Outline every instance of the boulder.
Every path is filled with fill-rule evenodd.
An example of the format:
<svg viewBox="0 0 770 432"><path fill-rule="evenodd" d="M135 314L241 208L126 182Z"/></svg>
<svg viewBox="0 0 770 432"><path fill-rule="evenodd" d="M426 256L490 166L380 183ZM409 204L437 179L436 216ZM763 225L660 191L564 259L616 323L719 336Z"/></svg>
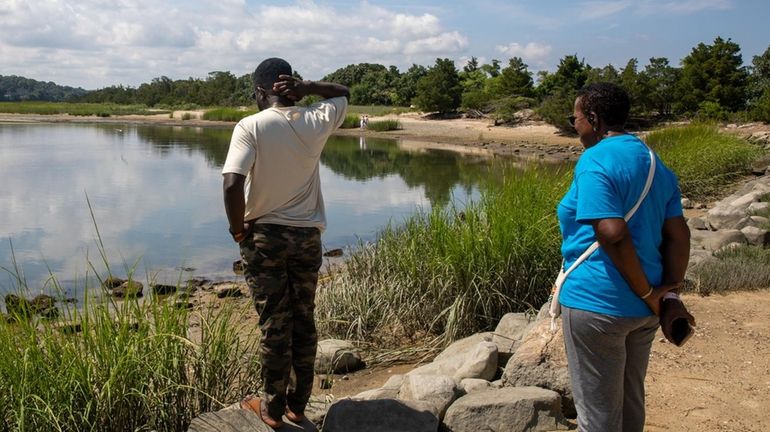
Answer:
<svg viewBox="0 0 770 432"><path fill-rule="evenodd" d="M703 218L699 217L692 217L687 220L687 223L688 227L692 230L704 230L708 229L706 225L706 223Z"/></svg>
<svg viewBox="0 0 770 432"><path fill-rule="evenodd" d="M337 373L352 372L360 369L364 367L364 363L361 357L356 350L355 346L349 341L334 339L327 339L319 342L314 367L316 373Z"/></svg>
<svg viewBox="0 0 770 432"><path fill-rule="evenodd" d="M462 380L459 384L460 388L464 394L467 394L475 392L489 390L495 388L491 382L481 379L467 378Z"/></svg>
<svg viewBox="0 0 770 432"><path fill-rule="evenodd" d="M406 375L398 393L398 399L406 401L416 401L425 402L429 404L433 407L432 412L440 419L442 419L447 409L460 394L460 390L456 381L450 377L441 375Z"/></svg>
<svg viewBox="0 0 770 432"><path fill-rule="evenodd" d="M702 230L691 231L691 241L694 245L706 250L713 251L719 250L724 246L731 243L738 243L747 244L746 236L741 231L734 229L724 229L726 230L714 231L700 231Z"/></svg>
<svg viewBox="0 0 770 432"><path fill-rule="evenodd" d="M744 235L747 241L750 245L762 246L767 245L770 238L768 230L752 226L746 226L740 230Z"/></svg>
<svg viewBox="0 0 770 432"><path fill-rule="evenodd" d="M32 313L32 307L29 301L25 298L15 294L7 294L4 298L7 313L11 316L14 316L22 318L27 318L31 317Z"/></svg>
<svg viewBox="0 0 770 432"><path fill-rule="evenodd" d="M397 399L399 392L397 388L396 390L383 388L378 388L361 392L351 398L354 400L368 400L391 399Z"/></svg>
<svg viewBox="0 0 770 432"><path fill-rule="evenodd" d="M522 431L552 431L560 429L567 430L566 423L561 411L560 396L556 392L535 387L517 387L497 389L471 393L459 399L450 407L445 416L444 423L446 430L454 432L501 431L517 432Z"/></svg>
<svg viewBox="0 0 770 432"><path fill-rule="evenodd" d="M215 285L214 289L216 294L217 298L233 298L242 297L243 294L239 285L235 283L222 283Z"/></svg>
<svg viewBox="0 0 770 432"><path fill-rule="evenodd" d="M457 382L465 378L479 378L489 380L493 379L497 372L497 345L491 342L479 342L471 351L438 360L410 371L407 375L445 375L453 377Z"/></svg>
<svg viewBox="0 0 770 432"><path fill-rule="evenodd" d="M173 285L165 284L151 284L151 290L154 295L162 296L167 295L173 294L173 293L177 292L177 286Z"/></svg>
<svg viewBox="0 0 770 432"><path fill-rule="evenodd" d="M481 332L456 341L447 346L442 352L435 357L434 361L438 361L453 357L459 354L464 354L475 348L480 342L488 342L493 340L493 332Z"/></svg>
<svg viewBox="0 0 770 432"><path fill-rule="evenodd" d="M513 354L518 343L527 330L529 330L530 320L525 313L508 313L503 316L496 327L492 341L498 346L498 366L504 367L504 366Z"/></svg>
<svg viewBox="0 0 770 432"><path fill-rule="evenodd" d="M31 308L34 313L38 313L55 308L55 299L49 295L41 294L34 297L30 302Z"/></svg>
<svg viewBox="0 0 770 432"><path fill-rule="evenodd" d="M117 298L137 298L143 296L143 284L140 282L132 280L128 280L116 288L112 289L112 295Z"/></svg>
<svg viewBox="0 0 770 432"><path fill-rule="evenodd" d="M106 289L110 289L110 290L118 287L124 284L127 281L124 279L112 276L109 276L104 280L102 284Z"/></svg>
<svg viewBox="0 0 770 432"><path fill-rule="evenodd" d="M439 425L439 419L432 413L430 403L387 399L359 401L348 399L341 399L330 406L324 420L322 432L391 432L395 431L404 432L437 432Z"/></svg>
<svg viewBox="0 0 770 432"><path fill-rule="evenodd" d="M770 203L763 201L761 202L754 202L749 205L747 209L748 213L753 214L760 213L764 213L768 212L769 209L770 211Z"/></svg>
<svg viewBox="0 0 770 432"><path fill-rule="evenodd" d="M692 209L693 207L693 205L690 199L686 198L681 198L681 205L683 209Z"/></svg>
<svg viewBox="0 0 770 432"><path fill-rule="evenodd" d="M754 226L762 228L763 227L770 226L770 221L767 217L755 215L750 217L751 221L752 221L751 226Z"/></svg>
<svg viewBox="0 0 770 432"><path fill-rule="evenodd" d="M767 191L766 191L761 188L757 188L750 192L741 196L740 197L729 202L729 206L745 211L753 203L759 202L761 200L767 195Z"/></svg>
<svg viewBox="0 0 770 432"><path fill-rule="evenodd" d="M575 414L563 337L562 328L560 324L555 332L550 329L550 319L536 321L535 326L522 340L518 348L507 364L502 377L504 387L514 387L535 386L558 392L563 398L562 405L565 413L569 418Z"/></svg>
<svg viewBox="0 0 770 432"><path fill-rule="evenodd" d="M745 217L746 217L746 211L744 210L722 204L720 204L709 210L707 214L706 219L709 229L716 230L733 228L735 224Z"/></svg>

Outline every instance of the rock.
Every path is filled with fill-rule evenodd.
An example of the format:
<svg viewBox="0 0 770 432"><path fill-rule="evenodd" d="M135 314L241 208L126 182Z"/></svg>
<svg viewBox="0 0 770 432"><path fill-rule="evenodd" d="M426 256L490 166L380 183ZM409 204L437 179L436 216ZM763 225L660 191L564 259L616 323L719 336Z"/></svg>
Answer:
<svg viewBox="0 0 770 432"><path fill-rule="evenodd" d="M405 401L419 401L428 403L434 408L432 411L439 419L443 419L446 410L459 395L460 391L456 381L450 377L442 375L406 375L399 391L398 398Z"/></svg>
<svg viewBox="0 0 770 432"><path fill-rule="evenodd" d="M340 248L335 248L337 249L333 249L329 250L322 255L325 257L339 257L343 256L343 250Z"/></svg>
<svg viewBox="0 0 770 432"><path fill-rule="evenodd" d="M261 421L254 413L241 409L230 409L226 408L216 412L212 412L204 413L192 420L189 427L188 432L236 432L240 431L259 432L273 432L274 430Z"/></svg>
<svg viewBox="0 0 770 432"><path fill-rule="evenodd" d="M681 205L683 209L692 209L693 207L692 201L687 198L682 198L681 201Z"/></svg>
<svg viewBox="0 0 770 432"><path fill-rule="evenodd" d="M537 322L531 331L523 338L516 351L509 361L503 373L503 386L508 387L514 387L535 386L558 392L563 398L562 405L566 416L571 417L575 414L563 337L562 329L560 325L555 332L550 329L550 319L544 319Z"/></svg>
<svg viewBox="0 0 770 432"><path fill-rule="evenodd" d="M705 250L714 251L721 249L725 245L735 242L745 244L747 243L746 237L741 231L733 229L724 229L726 230L714 231L703 231L699 230L691 231L691 241L697 245L702 246Z"/></svg>
<svg viewBox="0 0 770 432"><path fill-rule="evenodd" d="M137 298L143 296L143 284L140 282L132 280L128 280L116 288L112 289L112 295L117 298Z"/></svg>
<svg viewBox="0 0 770 432"><path fill-rule="evenodd" d="M464 394L467 394L475 392L489 390L494 388L492 384L488 381L481 379L467 378L462 380L459 384L460 389L462 390Z"/></svg>
<svg viewBox="0 0 770 432"><path fill-rule="evenodd" d="M464 354L472 350L481 342L488 342L493 340L493 332L481 332L456 341L452 343L434 358L434 362L457 356L459 354Z"/></svg>
<svg viewBox="0 0 770 432"><path fill-rule="evenodd" d="M242 275L244 272L244 268L242 260L237 260L233 262L232 267L233 272L237 275Z"/></svg>
<svg viewBox="0 0 770 432"><path fill-rule="evenodd" d="M760 189L758 190L754 190L736 199L729 202L729 204L731 207L745 211L751 204L759 201L767 195L767 191Z"/></svg>
<svg viewBox="0 0 770 432"><path fill-rule="evenodd" d="M768 230L752 226L747 226L741 229L741 231L744 234L747 241L750 245L762 246L767 245L770 238L768 234Z"/></svg>
<svg viewBox="0 0 770 432"><path fill-rule="evenodd" d="M525 313L508 313L503 316L496 327L492 341L498 346L498 366L504 367L508 360L513 355L516 345L525 333L529 329L530 321Z"/></svg>
<svg viewBox="0 0 770 432"><path fill-rule="evenodd" d="M102 284L105 288L110 290L118 287L122 285L127 281L118 277L110 276L104 280Z"/></svg>
<svg viewBox="0 0 770 432"><path fill-rule="evenodd" d="M710 229L714 230L727 229L732 228L735 224L746 216L746 211L733 207L720 204L708 211L706 218L707 223Z"/></svg>
<svg viewBox="0 0 770 432"><path fill-rule="evenodd" d="M55 306L50 306L52 307L47 308L37 311L38 314L43 317L47 319L54 319L58 318L61 314L59 309Z"/></svg>
<svg viewBox="0 0 770 432"><path fill-rule="evenodd" d="M69 334L80 333L82 330L82 323L75 321L61 321L53 324L52 328L65 334Z"/></svg>
<svg viewBox="0 0 770 432"><path fill-rule="evenodd" d="M399 393L398 389L394 390L393 389L379 388L365 391L358 394L352 397L352 399L357 400L368 400L391 399L397 399Z"/></svg>
<svg viewBox="0 0 770 432"><path fill-rule="evenodd" d="M382 387L384 389L392 389L399 390L403 383L405 376L400 374L396 374L391 376Z"/></svg>
<svg viewBox="0 0 770 432"><path fill-rule="evenodd" d="M217 298L231 298L242 297L243 295L239 285L235 283L222 283L216 285L214 289L216 293Z"/></svg>
<svg viewBox="0 0 770 432"><path fill-rule="evenodd" d="M559 393L535 387L518 387L516 388L507 388L471 393L457 400L447 411L444 421L447 430L454 432L500 431L551 431L559 429L567 429L561 410Z"/></svg>
<svg viewBox="0 0 770 432"><path fill-rule="evenodd" d="M49 295L41 294L36 296L31 300L30 305L31 309L33 313L39 313L43 311L55 308L55 299Z"/></svg>
<svg viewBox="0 0 770 432"><path fill-rule="evenodd" d="M173 285L163 284L152 284L151 289L153 294L161 296L173 294L173 293L177 292L177 286Z"/></svg>
<svg viewBox="0 0 770 432"><path fill-rule="evenodd" d="M712 260L716 260L712 252L702 249L692 249L690 252L690 259L688 264L688 268L692 267L701 263Z"/></svg>
<svg viewBox="0 0 770 432"><path fill-rule="evenodd" d="M7 294L4 299L6 307L6 311L10 316L15 317L27 319L31 317L32 313L32 307L29 301L25 298L15 294Z"/></svg>
<svg viewBox="0 0 770 432"><path fill-rule="evenodd" d="M761 227L770 226L770 221L767 217L754 215L756 216L750 216L751 222L752 220L751 226Z"/></svg>
<svg viewBox="0 0 770 432"><path fill-rule="evenodd" d="M465 378L479 378L489 380L493 379L496 374L497 368L497 346L491 342L479 342L472 351L465 353L457 354L451 357L443 358L410 371L407 375L445 375L453 377L457 382Z"/></svg>
<svg viewBox="0 0 770 432"><path fill-rule="evenodd" d="M707 230L706 222L703 219L699 217L692 217L687 220L687 224L690 229L693 230Z"/></svg>
<svg viewBox="0 0 770 432"><path fill-rule="evenodd" d="M355 346L349 341L333 339L319 341L314 369L318 373L335 373L352 372L360 369L364 367L364 363L361 357L356 350Z"/></svg>
<svg viewBox="0 0 770 432"><path fill-rule="evenodd" d="M770 203L763 201L759 202L754 202L749 205L747 209L747 211L751 214L764 213L768 212L769 209L770 211Z"/></svg>
<svg viewBox="0 0 770 432"><path fill-rule="evenodd" d="M733 251L746 245L743 243L734 242L725 245L720 248L717 252L726 252Z"/></svg>
<svg viewBox="0 0 770 432"><path fill-rule="evenodd" d="M359 401L344 399L336 402L330 406L324 420L322 432L437 432L439 425L439 420L431 411L430 405L423 402L404 401L390 399Z"/></svg>
<svg viewBox="0 0 770 432"><path fill-rule="evenodd" d="M193 309L195 305L191 302L180 300L179 300L174 303L174 307L177 309Z"/></svg>

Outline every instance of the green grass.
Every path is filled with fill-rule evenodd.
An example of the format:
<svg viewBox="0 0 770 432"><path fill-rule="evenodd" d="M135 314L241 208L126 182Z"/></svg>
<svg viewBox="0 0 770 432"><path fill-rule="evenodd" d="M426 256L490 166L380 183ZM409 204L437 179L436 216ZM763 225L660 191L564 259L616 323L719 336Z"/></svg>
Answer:
<svg viewBox="0 0 770 432"><path fill-rule="evenodd" d="M0 112L6 113L51 115L56 114L68 114L78 116L92 116L107 117L115 115L151 115L168 113L168 111L160 110L151 110L143 105L124 105L89 103L72 103L50 102L0 102Z"/></svg>
<svg viewBox="0 0 770 432"><path fill-rule="evenodd" d="M367 129L380 132L396 130L401 129L401 123L397 120L382 120L380 121L370 121L367 126Z"/></svg>
<svg viewBox="0 0 770 432"><path fill-rule="evenodd" d="M360 127L360 116L356 114L346 114L345 118L340 128L345 129L357 128Z"/></svg>
<svg viewBox="0 0 770 432"><path fill-rule="evenodd" d="M245 111L232 108L216 108L214 109L208 110L202 115L203 120L236 122L246 117L257 113L257 110L247 110Z"/></svg>
<svg viewBox="0 0 770 432"><path fill-rule="evenodd" d="M372 106L350 105L348 108L348 113L361 115L365 114L371 116L381 116L391 114L399 114L409 112L413 110L408 107L404 107L384 106L380 105Z"/></svg>
<svg viewBox="0 0 770 432"><path fill-rule="evenodd" d="M770 249L754 246L744 246L733 249L728 249L714 253L715 259L707 260L695 266L689 273L693 283L688 290L704 295L716 293L723 294L730 291L741 290L752 290L770 287Z"/></svg>
<svg viewBox="0 0 770 432"><path fill-rule="evenodd" d="M762 153L761 149L738 137L719 132L717 126L699 124L680 127L672 127L654 131L647 136L646 140L666 164L677 174L683 195L691 199L704 200L716 197L725 186L750 173L750 163Z"/></svg>
<svg viewBox="0 0 770 432"><path fill-rule="evenodd" d="M388 227L380 235L376 245L361 245L346 264L346 271L335 275L328 284L318 292L317 316L320 330L329 335L389 343L404 337L420 338L430 336L450 340L478 331L492 328L504 313L538 307L546 300L560 261L560 236L554 208L567 186L567 175L530 168L523 171L507 170L501 186L492 186L476 204L471 204L461 211L455 208L436 208L429 213L417 214L398 227Z"/></svg>

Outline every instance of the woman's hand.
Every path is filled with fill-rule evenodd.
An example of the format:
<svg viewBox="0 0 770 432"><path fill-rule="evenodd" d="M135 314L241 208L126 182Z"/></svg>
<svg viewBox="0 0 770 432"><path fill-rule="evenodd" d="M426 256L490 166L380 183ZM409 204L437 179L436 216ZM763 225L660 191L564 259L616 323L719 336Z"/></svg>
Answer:
<svg viewBox="0 0 770 432"><path fill-rule="evenodd" d="M667 292L679 290L683 287L683 282L678 282L680 283L662 285L652 288L652 291L648 297L644 299L645 303L648 305L655 315L660 316L662 301L663 297Z"/></svg>

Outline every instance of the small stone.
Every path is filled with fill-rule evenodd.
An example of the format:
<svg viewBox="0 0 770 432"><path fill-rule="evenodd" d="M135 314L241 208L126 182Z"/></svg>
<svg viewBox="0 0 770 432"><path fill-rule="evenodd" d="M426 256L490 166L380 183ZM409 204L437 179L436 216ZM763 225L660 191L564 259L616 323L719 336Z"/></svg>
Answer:
<svg viewBox="0 0 770 432"><path fill-rule="evenodd" d="M325 257L339 257L343 256L343 250L340 248L337 248L329 250L322 255Z"/></svg>
<svg viewBox="0 0 770 432"><path fill-rule="evenodd" d="M232 298L244 296L240 288L237 284L231 283L224 283L216 286L215 290L218 298Z"/></svg>
<svg viewBox="0 0 770 432"><path fill-rule="evenodd" d="M153 294L161 296L175 293L177 290L177 286L173 285L163 284L152 284L151 287Z"/></svg>

